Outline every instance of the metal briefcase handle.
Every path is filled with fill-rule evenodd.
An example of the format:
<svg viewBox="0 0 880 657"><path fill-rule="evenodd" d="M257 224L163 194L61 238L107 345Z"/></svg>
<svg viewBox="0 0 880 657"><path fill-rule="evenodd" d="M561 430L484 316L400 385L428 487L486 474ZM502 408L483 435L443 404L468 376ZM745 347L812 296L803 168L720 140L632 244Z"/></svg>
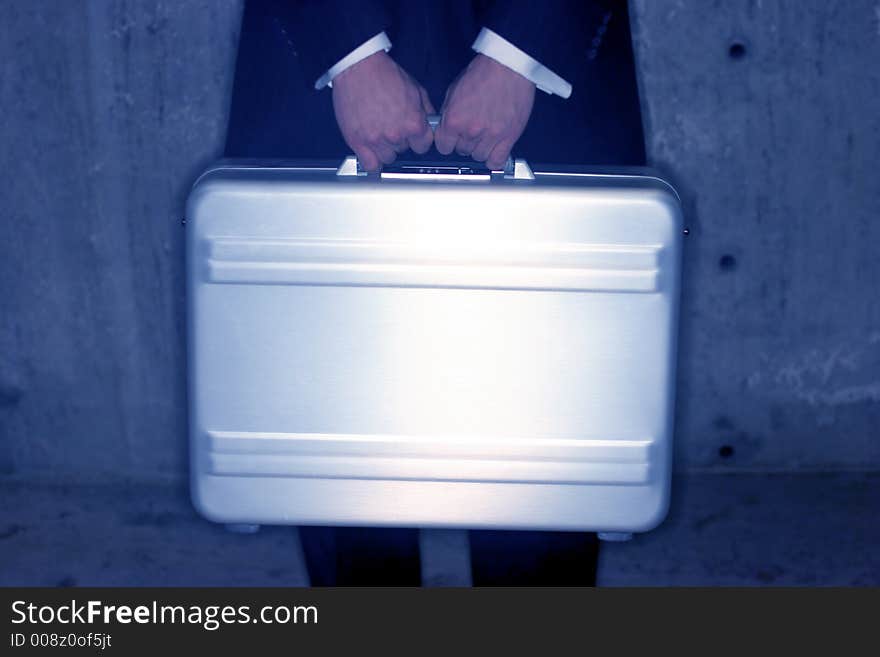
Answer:
<svg viewBox="0 0 880 657"><path fill-rule="evenodd" d="M462 180L489 179L490 175L486 172L480 173L472 167L445 166L441 167L423 166L403 166L404 171L383 171L382 178L428 178L449 180L458 179ZM506 179L534 180L534 175L526 160L509 156L502 171ZM357 176L368 175L362 169L355 155L348 155L336 171L338 176ZM437 130L442 118L441 114L427 114L427 121L433 132Z"/></svg>

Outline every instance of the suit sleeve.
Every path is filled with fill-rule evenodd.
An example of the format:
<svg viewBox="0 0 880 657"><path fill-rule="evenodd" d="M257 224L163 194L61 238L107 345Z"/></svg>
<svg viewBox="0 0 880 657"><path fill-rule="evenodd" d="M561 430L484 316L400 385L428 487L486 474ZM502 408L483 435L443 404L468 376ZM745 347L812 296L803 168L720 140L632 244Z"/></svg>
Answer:
<svg viewBox="0 0 880 657"><path fill-rule="evenodd" d="M291 41L305 73L310 80L316 80L340 60L369 39L389 27L389 15L383 2L376 0L361 0L357 2L340 0L272 0L274 13L287 38Z"/></svg>
<svg viewBox="0 0 880 657"><path fill-rule="evenodd" d="M577 69L583 66L598 34L601 41L601 28L607 21L607 14L613 10L614 2L607 0L551 0L540 2L533 0L502 0L484 4L480 18L482 24L507 40L564 79L573 80Z"/></svg>

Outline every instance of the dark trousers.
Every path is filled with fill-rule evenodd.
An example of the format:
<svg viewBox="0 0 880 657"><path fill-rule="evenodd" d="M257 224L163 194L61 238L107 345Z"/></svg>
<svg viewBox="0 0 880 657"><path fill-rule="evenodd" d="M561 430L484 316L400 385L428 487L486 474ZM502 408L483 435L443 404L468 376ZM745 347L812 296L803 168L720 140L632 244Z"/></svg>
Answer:
<svg viewBox="0 0 880 657"><path fill-rule="evenodd" d="M599 541L594 534L581 532L493 531L469 531L473 586L594 586ZM300 536L312 586L354 585L367 586L417 586L421 578L418 533L417 529L300 527Z"/></svg>
<svg viewBox="0 0 880 657"><path fill-rule="evenodd" d="M247 1L241 31L225 153L227 157L282 158L340 161L349 152L336 126L329 88L317 93L298 65L296 48L273 13L273 4L264 0ZM645 163L644 143L626 3L618 2L597 48L583 54L583 67L572 81L574 92L567 101L538 92L529 125L513 151L539 169L540 164L623 165L639 166ZM596 535L580 532L470 531L473 585L594 585L598 545ZM418 585L421 577L417 529L302 527L300 533L312 585ZM419 80L429 91L436 108L442 103L442 92L468 58L467 44L452 44L448 70L436 65ZM419 67L408 63L412 47L390 52L402 67L415 74ZM449 43L443 39L432 39L431 43Z"/></svg>

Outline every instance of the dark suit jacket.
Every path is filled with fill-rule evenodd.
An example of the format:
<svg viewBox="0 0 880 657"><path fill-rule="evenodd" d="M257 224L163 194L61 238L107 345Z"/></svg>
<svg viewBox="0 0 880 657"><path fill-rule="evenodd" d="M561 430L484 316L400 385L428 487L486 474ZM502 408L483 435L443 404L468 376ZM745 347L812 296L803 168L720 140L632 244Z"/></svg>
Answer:
<svg viewBox="0 0 880 657"><path fill-rule="evenodd" d="M286 31L299 46L296 51L308 76L316 79L344 56L378 32L385 30L392 42L395 59L418 79L430 78L435 71L445 69L451 53L456 60L467 61L473 54L469 48L482 26L488 27L566 79L574 77L579 62L586 54L603 21L606 10L603 2L593 0L503 0L496 2L481 0L442 0L431 2L412 0L362 0L358 2L339 0L277 0L276 11Z"/></svg>
<svg viewBox="0 0 880 657"><path fill-rule="evenodd" d="M336 128L330 89L315 91L314 82L331 66L368 39L384 29L393 43L390 55L426 88L438 110L449 84L474 57L471 44L482 27L488 27L573 84L573 94L568 100L538 92L530 123L513 152L534 162L592 164L644 164L641 118L630 40L626 0L439 0L430 3L417 0L247 0L243 19L227 144L227 155L257 157L339 158L349 151Z"/></svg>

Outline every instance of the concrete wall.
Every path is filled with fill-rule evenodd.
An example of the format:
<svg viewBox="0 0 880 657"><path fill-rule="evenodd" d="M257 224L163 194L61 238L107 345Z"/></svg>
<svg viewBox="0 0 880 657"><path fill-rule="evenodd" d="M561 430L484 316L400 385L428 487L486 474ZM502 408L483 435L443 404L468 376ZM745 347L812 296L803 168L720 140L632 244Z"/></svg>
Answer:
<svg viewBox="0 0 880 657"><path fill-rule="evenodd" d="M0 6L0 101L4 114L0 122L0 156L6 181L0 187L4 239L0 274L0 470L25 476L39 472L86 478L182 473L185 467L184 304L182 207L187 189L196 174L221 149L241 8L240 1L6 0Z"/></svg>
<svg viewBox="0 0 880 657"><path fill-rule="evenodd" d="M876 2L635 0L633 19L652 159L676 179L688 205L693 230L687 253L677 440L678 464L684 468L880 468L880 195L876 176L880 161L880 7ZM103 0L85 1L3 0L0 4L0 162L7 178L0 188L0 215L4 237L0 262L0 471L4 476L79 479L177 477L185 472L184 338L181 212L188 184L221 147L240 11L240 0Z"/></svg>
<svg viewBox="0 0 880 657"><path fill-rule="evenodd" d="M695 465L790 468L880 467L880 183L880 3L875 0L636 0L633 23L651 160L673 174L687 199L694 228L687 259L678 421L679 461ZM725 444L734 450L725 460L718 452Z"/></svg>

